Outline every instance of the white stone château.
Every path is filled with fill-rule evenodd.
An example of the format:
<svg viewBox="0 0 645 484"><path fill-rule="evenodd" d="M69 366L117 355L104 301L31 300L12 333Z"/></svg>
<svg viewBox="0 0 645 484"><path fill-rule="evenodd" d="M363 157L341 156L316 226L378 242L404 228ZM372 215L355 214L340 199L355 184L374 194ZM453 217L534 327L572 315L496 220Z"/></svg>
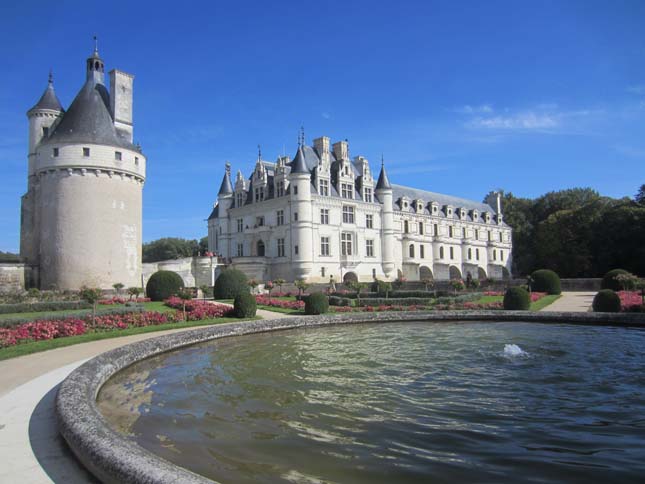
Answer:
<svg viewBox="0 0 645 484"><path fill-rule="evenodd" d="M55 94L51 75L46 90L36 105L27 112L29 123L28 183L27 193L22 197L20 253L26 263L37 269L39 281L34 281L40 288L77 289L84 285L107 288L118 282L128 286L139 286L141 282L142 192L146 170L146 159L139 147L133 144L132 75L116 70L110 72L110 93L105 86L104 64L96 48L86 62L86 81L66 112Z"/></svg>
<svg viewBox="0 0 645 484"><path fill-rule="evenodd" d="M208 219L209 248L223 260L260 281L282 278L288 281L299 279L320 283L353 279L368 282L375 279L390 280L402 277L410 281L432 278L442 280L471 277L475 279L508 277L511 260L511 229L503 220L499 194L483 203L397 185L390 183L383 162L376 181L367 159L359 155L350 160L347 140L330 145L330 139L324 136L314 140L314 147L305 145L302 135L294 160L280 156L274 164L258 157L253 174L247 180L239 170L233 186L228 162L214 208Z"/></svg>

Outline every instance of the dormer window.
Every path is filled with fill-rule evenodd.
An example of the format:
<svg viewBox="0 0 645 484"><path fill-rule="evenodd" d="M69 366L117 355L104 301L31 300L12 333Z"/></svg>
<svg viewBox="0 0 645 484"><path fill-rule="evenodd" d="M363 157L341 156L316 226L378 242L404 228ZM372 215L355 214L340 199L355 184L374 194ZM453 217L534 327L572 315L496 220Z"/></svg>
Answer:
<svg viewBox="0 0 645 484"><path fill-rule="evenodd" d="M254 192L255 198L255 203L263 201L265 197L264 187L257 187Z"/></svg>
<svg viewBox="0 0 645 484"><path fill-rule="evenodd" d="M276 190L276 195L277 197L281 197L285 195L285 186L284 181L280 181L277 183Z"/></svg>
<svg viewBox="0 0 645 484"><path fill-rule="evenodd" d="M321 179L319 182L319 194L323 196L329 196L329 181L325 179Z"/></svg>
<svg viewBox="0 0 645 484"><path fill-rule="evenodd" d="M438 206L436 204L432 204L432 212L435 216L438 212Z"/></svg>
<svg viewBox="0 0 645 484"><path fill-rule="evenodd" d="M463 209L461 209L460 212L460 217L461 219L465 219L466 215L466 211Z"/></svg>
<svg viewBox="0 0 645 484"><path fill-rule="evenodd" d="M479 215L477 210L474 210L473 213L473 221L478 221Z"/></svg>
<svg viewBox="0 0 645 484"><path fill-rule="evenodd" d="M369 203L373 202L373 199L372 188L365 188L364 191L364 201Z"/></svg>
<svg viewBox="0 0 645 484"><path fill-rule="evenodd" d="M341 197L344 198L349 199L353 199L353 185L349 183L342 183L341 186Z"/></svg>
<svg viewBox="0 0 645 484"><path fill-rule="evenodd" d="M244 199L243 197L243 193L237 193L236 196L236 207L241 207L243 204Z"/></svg>

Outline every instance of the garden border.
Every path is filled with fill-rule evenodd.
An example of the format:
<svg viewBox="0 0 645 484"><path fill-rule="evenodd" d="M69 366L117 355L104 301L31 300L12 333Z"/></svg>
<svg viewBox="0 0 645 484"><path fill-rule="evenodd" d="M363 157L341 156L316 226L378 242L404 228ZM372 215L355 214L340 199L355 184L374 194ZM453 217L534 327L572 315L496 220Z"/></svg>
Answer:
<svg viewBox="0 0 645 484"><path fill-rule="evenodd" d="M340 315L307 316L226 324L186 331L133 343L104 353L83 364L68 376L61 385L56 400L56 412L60 432L75 455L86 468L103 482L112 483L174 483L179 482L192 484L212 482L208 479L171 463L137 445L112 429L97 408L96 399L101 387L117 372L143 359L185 346L226 337L281 330L343 324L407 321L448 322L473 322L477 321L554 323L627 326L645 327L645 314L606 313L531 312L523 311L442 311L432 312L348 313Z"/></svg>

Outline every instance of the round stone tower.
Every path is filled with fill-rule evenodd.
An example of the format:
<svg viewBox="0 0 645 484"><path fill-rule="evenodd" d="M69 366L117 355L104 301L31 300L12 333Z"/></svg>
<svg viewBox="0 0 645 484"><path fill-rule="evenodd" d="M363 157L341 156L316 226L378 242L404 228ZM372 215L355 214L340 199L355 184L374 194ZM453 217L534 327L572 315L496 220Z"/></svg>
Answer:
<svg viewBox="0 0 645 484"><path fill-rule="evenodd" d="M394 259L394 227L393 204L393 191L385 170L383 159L380 174L377 183L375 193L383 205L382 212L382 268L386 277L390 278L394 276L394 271L396 267Z"/></svg>
<svg viewBox="0 0 645 484"><path fill-rule="evenodd" d="M305 162L305 158L301 144L298 149L296 156L291 164L291 171L289 175L292 215L291 225L292 229L292 270L294 279L306 279L310 276L313 266L312 212L311 199L311 174Z"/></svg>
<svg viewBox="0 0 645 484"><path fill-rule="evenodd" d="M40 139L35 140L32 154L32 132L43 126L33 126L30 118L30 186L28 194L33 214L30 220L25 220L25 203L23 197L23 228L31 223L31 231L22 230L21 249L31 247L28 261L39 266L40 288L77 289L84 285L109 289L114 283L123 283L126 287L141 285L142 191L145 179L146 159L139 147L133 144L132 103L133 76L116 70L110 72L110 93L104 83L104 64L96 49L86 62L86 82L65 113L60 106L54 123L37 133Z"/></svg>

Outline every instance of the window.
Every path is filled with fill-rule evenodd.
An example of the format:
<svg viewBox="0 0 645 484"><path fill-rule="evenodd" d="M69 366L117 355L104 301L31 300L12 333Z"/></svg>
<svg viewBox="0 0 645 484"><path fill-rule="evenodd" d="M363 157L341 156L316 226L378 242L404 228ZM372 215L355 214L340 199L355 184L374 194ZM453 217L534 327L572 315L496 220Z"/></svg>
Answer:
<svg viewBox="0 0 645 484"><path fill-rule="evenodd" d="M365 188L364 191L364 201L367 202L373 202L372 188Z"/></svg>
<svg viewBox="0 0 645 484"><path fill-rule="evenodd" d="M499 242L503 242L503 235L501 231L499 234Z"/></svg>
<svg viewBox="0 0 645 484"><path fill-rule="evenodd" d="M258 216L260 217L256 217L256 227L257 225L259 227L264 226L264 216Z"/></svg>
<svg viewBox="0 0 645 484"><path fill-rule="evenodd" d="M420 245L419 248L420 254L420 258L424 258L425 256L425 247L424 245Z"/></svg>
<svg viewBox="0 0 645 484"><path fill-rule="evenodd" d="M493 253L493 261L496 261L496 254L497 256L496 251L494 248Z"/></svg>
<svg viewBox="0 0 645 484"><path fill-rule="evenodd" d="M351 256L352 254L352 234L350 233L342 233L341 236L341 252L343 256Z"/></svg>
<svg viewBox="0 0 645 484"><path fill-rule="evenodd" d="M422 235L423 235L424 231L423 222L419 222L418 225L419 234Z"/></svg>
<svg viewBox="0 0 645 484"><path fill-rule="evenodd" d="M325 267L321 267L321 277L323 277L324 279L325 275Z"/></svg>
<svg viewBox="0 0 645 484"><path fill-rule="evenodd" d="M115 160L120 161L122 160L122 153L119 151L115 151Z"/></svg>
<svg viewBox="0 0 645 484"><path fill-rule="evenodd" d="M476 252L476 260L479 260L480 259L479 250L477 247Z"/></svg>
<svg viewBox="0 0 645 484"><path fill-rule="evenodd" d="M298 214L296 211L294 214L294 221L298 221Z"/></svg>
<svg viewBox="0 0 645 484"><path fill-rule="evenodd" d="M465 240L466 236L466 228L462 228L462 238L464 238Z"/></svg>
<svg viewBox="0 0 645 484"><path fill-rule="evenodd" d="M452 247L449 248L450 252L450 259L454 259L454 248Z"/></svg>
<svg viewBox="0 0 645 484"><path fill-rule="evenodd" d="M278 210L277 213L277 225L280 226L280 225L284 225L284 211L282 210Z"/></svg>
<svg viewBox="0 0 645 484"><path fill-rule="evenodd" d="M284 257L285 255L285 240L284 238L281 238L277 239L277 245L278 257Z"/></svg>
<svg viewBox="0 0 645 484"><path fill-rule="evenodd" d="M90 148L86 147L84 147L83 150L83 156L85 157L89 157L90 155Z"/></svg>
<svg viewBox="0 0 645 484"><path fill-rule="evenodd" d="M374 241L372 240L366 240L366 256L369 257L374 257Z"/></svg>
<svg viewBox="0 0 645 484"><path fill-rule="evenodd" d="M44 127L42 128L43 136L44 138L48 137L49 133L49 127Z"/></svg>
<svg viewBox="0 0 645 484"><path fill-rule="evenodd" d="M237 219L237 232L243 232L243 219Z"/></svg>
<svg viewBox="0 0 645 484"><path fill-rule="evenodd" d="M217 232L215 235L215 249L216 251L219 250L219 238Z"/></svg>
<svg viewBox="0 0 645 484"><path fill-rule="evenodd" d="M439 252L439 258L442 259L444 258L444 248L445 247L441 246Z"/></svg>
<svg viewBox="0 0 645 484"><path fill-rule="evenodd" d="M343 223L348 223L353 224L354 222L354 207L350 206L343 206Z"/></svg>
<svg viewBox="0 0 645 484"><path fill-rule="evenodd" d="M296 245L294 247L294 254L297 255L299 254L299 247L300 246Z"/></svg>
<svg viewBox="0 0 645 484"><path fill-rule="evenodd" d="M453 235L453 227L451 226L448 227L449 231L449 237L451 237L452 239Z"/></svg>
<svg viewBox="0 0 645 484"><path fill-rule="evenodd" d="M409 223L406 219L404 222L404 233L409 233Z"/></svg>
<svg viewBox="0 0 645 484"><path fill-rule="evenodd" d="M492 237L491 235L491 231L488 231L487 236L488 234L488 241L491 241Z"/></svg>
<svg viewBox="0 0 645 484"><path fill-rule="evenodd" d="M284 181L280 181L277 183L276 190L277 194L276 195L277 197L281 197L285 195L285 190Z"/></svg>
<svg viewBox="0 0 645 484"><path fill-rule="evenodd" d="M500 250L500 260L503 261L504 259L504 254L503 250Z"/></svg>
<svg viewBox="0 0 645 484"><path fill-rule="evenodd" d="M376 270L374 267L372 270L372 275L373 279L376 279Z"/></svg>
<svg viewBox="0 0 645 484"><path fill-rule="evenodd" d="M432 213L435 214L437 213L438 209L439 208L435 205L433 205L432 208Z"/></svg>
<svg viewBox="0 0 645 484"><path fill-rule="evenodd" d="M298 194L298 187L294 185L293 190L293 194L296 195Z"/></svg>
<svg viewBox="0 0 645 484"><path fill-rule="evenodd" d="M373 215L371 214L367 214L366 217L366 228L372 229L373 227Z"/></svg>
<svg viewBox="0 0 645 484"><path fill-rule="evenodd" d="M59 155L59 148L53 148L53 155L54 157L58 157Z"/></svg>
<svg viewBox="0 0 645 484"><path fill-rule="evenodd" d="M438 228L438 224L434 224L434 236L438 236L439 234Z"/></svg>
<svg viewBox="0 0 645 484"><path fill-rule="evenodd" d="M471 260L472 258L472 250L470 247L468 250L468 259Z"/></svg>
<svg viewBox="0 0 645 484"><path fill-rule="evenodd" d="M239 257L243 257L243 245L242 243L238 243L237 246L237 256Z"/></svg>
<svg viewBox="0 0 645 484"><path fill-rule="evenodd" d="M329 256L330 254L330 238L328 237L321 237L321 255L324 256Z"/></svg>
<svg viewBox="0 0 645 484"><path fill-rule="evenodd" d="M255 203L260 202L264 200L264 187L257 187L259 188L255 188Z"/></svg>
<svg viewBox="0 0 645 484"><path fill-rule="evenodd" d="M349 199L353 199L353 186L352 184L342 183L341 186L341 194L342 198Z"/></svg>
<svg viewBox="0 0 645 484"><path fill-rule="evenodd" d="M320 223L325 225L329 224L329 209L320 209Z"/></svg>
<svg viewBox="0 0 645 484"><path fill-rule="evenodd" d="M448 212L448 216L452 216L452 209L449 208L447 214Z"/></svg>
<svg viewBox="0 0 645 484"><path fill-rule="evenodd" d="M236 196L236 207L241 207L243 204L244 199L243 197L243 193L237 193Z"/></svg>
<svg viewBox="0 0 645 484"><path fill-rule="evenodd" d="M477 228L475 231L475 239L478 240L479 240L479 231Z"/></svg>
<svg viewBox="0 0 645 484"><path fill-rule="evenodd" d="M135 165L137 165L138 167L139 162L139 158L135 156Z"/></svg>
<svg viewBox="0 0 645 484"><path fill-rule="evenodd" d="M319 191L320 195L325 196L329 196L329 182L330 181L321 179L319 182Z"/></svg>

